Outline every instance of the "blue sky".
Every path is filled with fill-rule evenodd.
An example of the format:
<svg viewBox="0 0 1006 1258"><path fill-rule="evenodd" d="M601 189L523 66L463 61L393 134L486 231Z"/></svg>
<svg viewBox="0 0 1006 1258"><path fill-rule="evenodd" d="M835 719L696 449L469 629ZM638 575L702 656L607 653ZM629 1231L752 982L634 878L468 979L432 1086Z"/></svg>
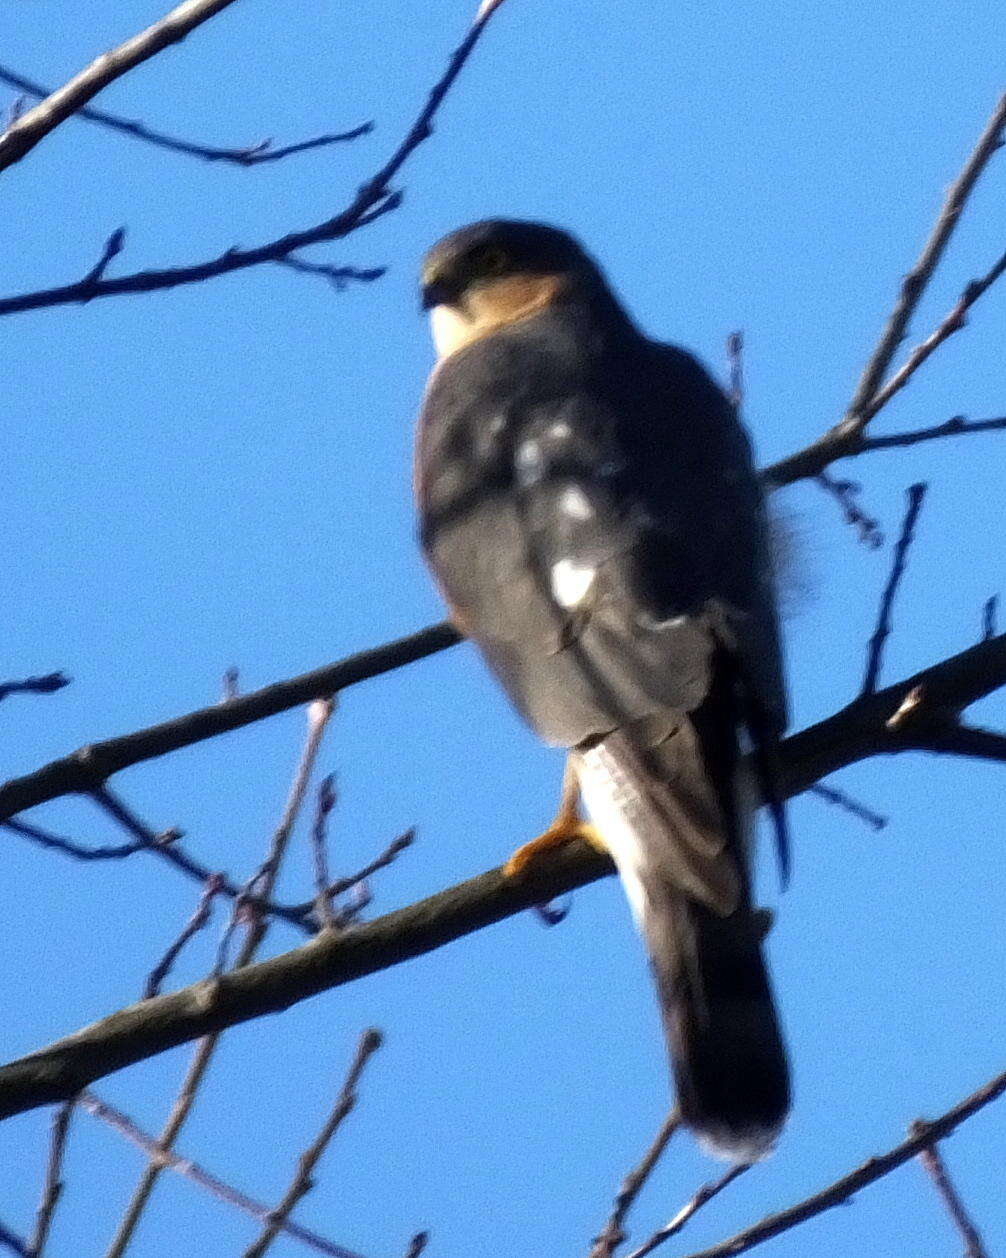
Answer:
<svg viewBox="0 0 1006 1258"><path fill-rule="evenodd" d="M63 668L75 681L61 694L2 705L5 777L90 742L215 701L228 665L249 689L417 628L442 614L414 546L409 471L413 418L432 355L414 297L417 258L442 231L490 213L548 218L582 235L644 327L692 348L721 372L727 333L746 332L747 418L765 462L800 446L838 418L941 199L1001 92L1002 26L991 5L725 2L556 5L506 0L426 143L404 171L404 208L313 259L390 269L384 281L336 293L323 282L269 266L157 296L118 299L6 319L5 677ZM615 883L578 892L566 922L548 931L529 915L230 1035L178 1148L253 1195L274 1202L337 1089L360 1028L377 1024L388 1039L299 1219L371 1258L401 1254L413 1229L430 1228L434 1258L585 1254L619 1180L657 1128L669 1098L664 1050L645 965ZM780 904L770 949L795 1069L796 1106L780 1151L701 1214L669 1254L699 1247L813 1190L900 1139L909 1120L938 1113L1003 1068L1002 775L994 766L913 755L858 764L835 781L892 819L879 835L810 796L794 803L796 878ZM204 165L71 121L5 175L3 294L66 282L87 272L113 228L129 228L117 271L182 264L314 223L338 210L398 141L472 15L462 0L273 7L248 0L101 95L101 106L207 143L287 142L375 119L369 138L250 170ZM419 842L374 884L376 913L493 866L548 819L562 765L521 727L468 646L346 694L320 759L341 784L331 860L346 873L413 823ZM5 1058L31 1049L129 1001L194 904L197 888L152 859L82 867L6 836ZM877 454L839 468L863 483L865 504L895 536L911 481L931 482L886 658L888 682L974 642L984 601L1003 586L1002 488L1006 442L994 435ZM155 828L180 825L200 859L241 879L262 857L298 754L304 717L291 714L121 775L116 787ZM830 501L805 484L785 493L805 596L786 628L795 729L838 709L855 694L890 554L859 547ZM959 1246L920 1169L910 1165L809 1226L769 1243L779 1258L823 1250L897 1257L954 1253ZM1004 289L995 290L877 422L878 433L1003 413ZM156 4L30 0L4 14L4 61L52 85L159 15ZM142 1162L117 1136L82 1115L73 1133L51 1255L103 1253ZM254 1225L167 1174L131 1251L138 1258L240 1252ZM998 157L980 187L913 327L925 334L1000 253L1005 157ZM944 1154L993 1251L1006 1242L1002 1112L992 1108L949 1141ZM27 1231L44 1162L47 1116L38 1112L0 1125L0 1219ZM183 1048L105 1082L99 1090L151 1130L160 1125L189 1054ZM638 1242L717 1169L679 1139L632 1217ZM85 842L112 841L109 823L84 801L61 801L32 819ZM300 831L281 886L288 899L310 893L309 845ZM178 966L178 982L201 977L211 959L220 918ZM974 711L988 725L1006 723L1001 697ZM270 950L297 942L277 927Z"/></svg>

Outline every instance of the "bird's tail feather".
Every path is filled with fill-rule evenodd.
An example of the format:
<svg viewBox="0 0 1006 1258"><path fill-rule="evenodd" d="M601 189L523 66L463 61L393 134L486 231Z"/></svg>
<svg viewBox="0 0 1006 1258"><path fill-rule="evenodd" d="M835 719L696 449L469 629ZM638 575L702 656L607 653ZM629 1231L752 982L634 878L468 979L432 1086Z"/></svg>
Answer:
<svg viewBox="0 0 1006 1258"><path fill-rule="evenodd" d="M666 888L653 888L648 899L648 919L645 931L663 1017L681 1115L710 1153L737 1162L752 1162L769 1153L778 1135L789 1106L788 1068L761 945L764 924L756 913L737 913L726 919ZM668 947L666 920L675 923ZM658 900L663 894L673 901L661 908Z"/></svg>
<svg viewBox="0 0 1006 1258"><path fill-rule="evenodd" d="M696 753L700 742L690 724L663 742L659 749L644 748L621 731L580 753L578 770L585 803L615 861L647 947L657 987L682 1117L710 1152L736 1162L750 1162L769 1153L789 1107L788 1067L763 955L764 915L751 909L742 832L752 803L741 804L740 763L735 754L729 767L731 800L723 808L710 807L711 764Z"/></svg>

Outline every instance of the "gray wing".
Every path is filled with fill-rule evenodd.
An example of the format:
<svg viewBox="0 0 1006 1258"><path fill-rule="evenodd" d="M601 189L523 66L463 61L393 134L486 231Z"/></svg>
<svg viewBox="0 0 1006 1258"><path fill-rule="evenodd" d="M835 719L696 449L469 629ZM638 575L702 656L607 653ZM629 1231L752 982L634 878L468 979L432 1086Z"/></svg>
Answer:
<svg viewBox="0 0 1006 1258"><path fill-rule="evenodd" d="M720 645L736 653L770 732L777 735L785 723L785 705L762 500L745 436L723 394L693 358L672 348L644 342L632 358L584 366L570 356L548 353L527 333L479 342L443 365L428 396L421 423L417 473L424 539L430 562L459 620L477 641L519 710L546 741L569 747L656 714L693 711L709 692L710 659Z"/></svg>

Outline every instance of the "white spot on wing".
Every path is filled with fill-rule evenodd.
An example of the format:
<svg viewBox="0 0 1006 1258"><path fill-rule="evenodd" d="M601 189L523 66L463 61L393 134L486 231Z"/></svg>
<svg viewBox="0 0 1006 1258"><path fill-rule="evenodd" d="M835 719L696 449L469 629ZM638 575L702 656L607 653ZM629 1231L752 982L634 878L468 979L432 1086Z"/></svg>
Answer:
<svg viewBox="0 0 1006 1258"><path fill-rule="evenodd" d="M592 517L594 513L593 509L587 497L581 489L575 486L570 486L564 490L560 498L560 509L573 519L583 521Z"/></svg>
<svg viewBox="0 0 1006 1258"><path fill-rule="evenodd" d="M580 565L569 559L563 559L553 565L551 571L551 583L553 595L558 603L565 608L573 608L583 601L594 580L596 570L592 567Z"/></svg>
<svg viewBox="0 0 1006 1258"><path fill-rule="evenodd" d="M557 421L550 426L548 430L548 435L553 438L559 440L568 438L573 434L569 424L564 421Z"/></svg>
<svg viewBox="0 0 1006 1258"><path fill-rule="evenodd" d="M515 454L515 465L518 484L524 487L531 486L541 480L544 472L544 464L540 442L534 439L525 439L518 447Z"/></svg>

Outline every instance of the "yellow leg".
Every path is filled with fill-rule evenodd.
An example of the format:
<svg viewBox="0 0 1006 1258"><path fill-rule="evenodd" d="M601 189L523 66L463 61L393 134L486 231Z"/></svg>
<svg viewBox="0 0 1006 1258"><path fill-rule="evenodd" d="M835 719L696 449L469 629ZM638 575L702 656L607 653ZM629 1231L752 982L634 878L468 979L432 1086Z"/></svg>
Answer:
<svg viewBox="0 0 1006 1258"><path fill-rule="evenodd" d="M598 831L582 818L578 804L579 784L571 756L567 760L559 806L553 821L542 834L519 848L512 854L504 867L504 873L508 876L518 876L542 854L553 848L580 838L604 853L607 849Z"/></svg>

